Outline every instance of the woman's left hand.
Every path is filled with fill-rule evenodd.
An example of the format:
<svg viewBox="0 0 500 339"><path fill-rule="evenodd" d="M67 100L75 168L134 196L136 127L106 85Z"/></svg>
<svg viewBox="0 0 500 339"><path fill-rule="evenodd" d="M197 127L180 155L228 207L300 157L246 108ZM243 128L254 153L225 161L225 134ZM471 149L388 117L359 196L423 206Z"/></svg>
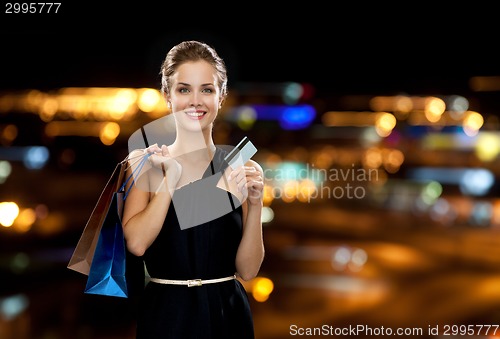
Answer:
<svg viewBox="0 0 500 339"><path fill-rule="evenodd" d="M251 205L263 205L263 191L264 187L263 174L262 170L257 163L247 163L247 164L236 169L232 171L229 177L229 180L235 180L239 190L248 201Z"/></svg>

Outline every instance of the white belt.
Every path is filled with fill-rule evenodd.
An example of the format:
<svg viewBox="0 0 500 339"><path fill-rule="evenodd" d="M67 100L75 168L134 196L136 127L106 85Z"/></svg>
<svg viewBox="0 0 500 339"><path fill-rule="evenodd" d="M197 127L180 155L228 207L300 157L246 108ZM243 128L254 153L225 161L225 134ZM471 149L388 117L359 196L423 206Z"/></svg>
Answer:
<svg viewBox="0 0 500 339"><path fill-rule="evenodd" d="M172 280L156 278L150 278L150 281L153 282L162 284L181 285L186 285L189 287L197 286L201 286L204 284L208 284L222 282L231 280L236 279L236 275L232 275L234 276L223 277L225 278L210 279L204 280L200 279L184 280Z"/></svg>

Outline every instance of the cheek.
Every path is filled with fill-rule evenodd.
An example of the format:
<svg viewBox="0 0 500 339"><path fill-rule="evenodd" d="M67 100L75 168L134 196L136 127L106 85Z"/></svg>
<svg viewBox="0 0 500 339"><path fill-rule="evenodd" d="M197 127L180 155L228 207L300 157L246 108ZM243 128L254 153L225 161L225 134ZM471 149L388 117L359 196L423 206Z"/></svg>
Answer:
<svg viewBox="0 0 500 339"><path fill-rule="evenodd" d="M192 100L188 97L190 96L172 96L170 99L173 108L177 108L174 110L181 110L189 106L192 102ZM209 96L205 97L201 96L199 100L206 106L214 110L216 110L219 106L219 97Z"/></svg>
<svg viewBox="0 0 500 339"><path fill-rule="evenodd" d="M218 107L218 103L216 101L212 101L210 102L210 106L212 109L216 109Z"/></svg>
<svg viewBox="0 0 500 339"><path fill-rule="evenodd" d="M218 108L219 106L219 102L220 102L218 97L216 98L212 98L212 100L210 102L211 107Z"/></svg>
<svg viewBox="0 0 500 339"><path fill-rule="evenodd" d="M174 107L183 107L189 104L189 101L187 97L179 96L175 96L171 98L171 102Z"/></svg>

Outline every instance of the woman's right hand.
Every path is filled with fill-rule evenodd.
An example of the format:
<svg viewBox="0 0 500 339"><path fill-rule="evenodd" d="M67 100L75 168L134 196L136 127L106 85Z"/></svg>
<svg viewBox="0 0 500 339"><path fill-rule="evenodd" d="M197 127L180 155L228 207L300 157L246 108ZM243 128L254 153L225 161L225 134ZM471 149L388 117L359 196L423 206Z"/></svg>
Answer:
<svg viewBox="0 0 500 339"><path fill-rule="evenodd" d="M182 173L182 167L179 162L174 159L170 154L167 146L163 144L160 148L156 143L144 149L144 153L150 154L149 158L149 162L153 168L159 169L163 172L163 176L166 177L168 188L171 193L175 189ZM160 186L159 190L163 189Z"/></svg>

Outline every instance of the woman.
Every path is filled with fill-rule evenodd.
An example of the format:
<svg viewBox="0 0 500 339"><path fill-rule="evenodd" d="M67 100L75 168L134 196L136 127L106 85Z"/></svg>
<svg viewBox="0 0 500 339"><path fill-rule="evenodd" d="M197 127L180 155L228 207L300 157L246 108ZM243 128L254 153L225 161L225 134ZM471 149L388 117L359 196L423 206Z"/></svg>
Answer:
<svg viewBox="0 0 500 339"><path fill-rule="evenodd" d="M161 67L162 93L175 119L176 137L171 145L155 145L131 153L145 152L150 156L126 199L122 219L127 247L132 254L143 258L147 271L151 278L143 294L137 324L137 338L173 338L177 339L192 338L214 339L235 338L254 338L253 321L246 292L239 279L247 281L257 276L264 256L261 216L262 206L263 170L253 159L233 170L224 159L228 152L214 144L212 130L218 111L227 95L227 76L225 64L211 46L197 41L185 41L173 47L167 54ZM220 211L204 219L204 215L211 213L215 202L231 202L229 211ZM175 213L188 208L192 213ZM192 219L194 213L199 217Z"/></svg>

